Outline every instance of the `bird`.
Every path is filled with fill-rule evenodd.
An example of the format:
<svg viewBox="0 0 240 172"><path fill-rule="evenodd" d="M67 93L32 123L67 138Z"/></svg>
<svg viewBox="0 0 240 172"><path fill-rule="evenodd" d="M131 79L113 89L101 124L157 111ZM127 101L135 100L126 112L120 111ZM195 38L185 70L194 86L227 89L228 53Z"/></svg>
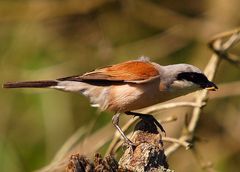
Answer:
<svg viewBox="0 0 240 172"><path fill-rule="evenodd" d="M127 144L134 145L126 136L119 125L120 114L122 114L138 116L143 119L151 119L161 130L165 132L160 123L150 114L142 114L133 111L140 109L159 103L161 103L190 93L198 90L205 89L213 91L216 91L218 88L215 83L209 81L205 74L198 68L189 64L173 64L164 66L151 61L148 57L140 57L140 58L96 69L90 72L85 73L81 75L77 75L50 80L15 82L8 82L3 85L3 88L51 88L64 91L81 93L90 100L91 106L96 107L103 111L109 111L114 112L112 119L112 123L120 133L122 137Z"/></svg>

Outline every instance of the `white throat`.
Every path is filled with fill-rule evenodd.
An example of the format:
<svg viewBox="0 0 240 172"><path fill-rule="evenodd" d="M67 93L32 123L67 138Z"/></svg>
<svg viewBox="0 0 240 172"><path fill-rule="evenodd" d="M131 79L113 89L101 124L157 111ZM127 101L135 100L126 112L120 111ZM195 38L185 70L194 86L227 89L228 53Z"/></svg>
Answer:
<svg viewBox="0 0 240 172"><path fill-rule="evenodd" d="M185 80L178 80L174 81L171 85L170 84L169 91L174 92L181 92L186 93L190 92L189 93L200 89L199 85L196 84L192 82Z"/></svg>

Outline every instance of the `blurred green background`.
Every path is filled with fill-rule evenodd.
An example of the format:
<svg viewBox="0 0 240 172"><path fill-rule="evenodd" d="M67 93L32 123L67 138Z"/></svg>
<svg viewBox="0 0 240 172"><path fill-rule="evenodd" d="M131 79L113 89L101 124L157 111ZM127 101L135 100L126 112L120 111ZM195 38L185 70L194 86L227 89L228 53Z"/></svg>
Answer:
<svg viewBox="0 0 240 172"><path fill-rule="evenodd" d="M163 65L174 63L189 63L204 69L212 54L206 45L210 38L217 33L237 27L240 23L240 0L226 0L196 1L184 0L180 1L172 0L50 0L1 0L0 5L0 80L1 84L8 81L52 79L70 75L81 74L95 68L137 58L142 55L149 56L154 61ZM79 128L84 128L83 141L111 122L112 115L106 112L99 113L96 109L89 106L88 100L81 96L52 90L40 89L24 89L8 90L0 89L0 171L23 172L38 169L48 164L67 139ZM205 109L197 131L197 136L205 138L207 142L198 143L199 150L206 161L212 161L215 170L222 172L238 171L240 166L240 100L239 95L211 100ZM200 163L194 160L192 153L182 149L169 158L170 167L178 171L202 171ZM240 80L240 70L227 62L222 61L215 80L217 84L228 83ZM240 55L240 45L231 50L236 54ZM111 126L108 131L112 136L115 129ZM92 145L101 141L101 134Z"/></svg>

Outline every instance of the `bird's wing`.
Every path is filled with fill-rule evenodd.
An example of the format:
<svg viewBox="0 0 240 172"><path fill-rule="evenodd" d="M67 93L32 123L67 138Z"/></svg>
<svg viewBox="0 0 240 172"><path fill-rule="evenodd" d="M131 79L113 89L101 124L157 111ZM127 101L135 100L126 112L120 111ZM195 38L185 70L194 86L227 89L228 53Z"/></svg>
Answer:
<svg viewBox="0 0 240 172"><path fill-rule="evenodd" d="M114 65L94 70L94 71L86 73L80 76L75 76L57 79L63 81L71 81L90 82L106 82L104 81L119 83L125 82L136 83L143 83L147 81L151 80L160 76L159 72L156 68L150 61L135 60L133 61L129 61Z"/></svg>

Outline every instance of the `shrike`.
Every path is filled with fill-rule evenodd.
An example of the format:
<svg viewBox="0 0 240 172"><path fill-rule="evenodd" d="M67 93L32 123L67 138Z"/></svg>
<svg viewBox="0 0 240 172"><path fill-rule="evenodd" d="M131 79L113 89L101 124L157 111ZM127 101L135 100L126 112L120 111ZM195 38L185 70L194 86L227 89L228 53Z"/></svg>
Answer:
<svg viewBox="0 0 240 172"><path fill-rule="evenodd" d="M127 143L132 144L132 143L125 135L119 126L119 116L122 112L128 115L136 115L144 119L149 118L154 119L156 124L163 130L160 124L150 115L137 113L132 111L153 105L162 102L202 89L215 90L218 88L213 82L210 82L200 69L192 65L186 64L177 64L162 66L156 63L150 61L145 57L135 60L133 60L102 68L84 74L51 80L36 81L16 82L10 82L3 85L4 88L26 88L30 87L35 88L52 88L65 91L81 93L90 99L91 105L95 107L98 107L102 110L108 110L114 112L115 114L112 119L112 122Z"/></svg>

